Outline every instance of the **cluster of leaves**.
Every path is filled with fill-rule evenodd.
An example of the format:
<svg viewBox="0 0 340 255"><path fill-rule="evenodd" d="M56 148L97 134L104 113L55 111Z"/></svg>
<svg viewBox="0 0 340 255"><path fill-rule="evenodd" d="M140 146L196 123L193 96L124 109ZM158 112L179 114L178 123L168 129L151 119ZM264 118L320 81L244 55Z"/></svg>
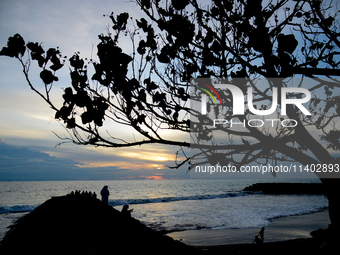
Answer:
<svg viewBox="0 0 340 255"><path fill-rule="evenodd" d="M15 34L14 36L8 38L7 47L3 47L1 51L0 50L0 55L6 56L20 58L18 57L23 56L26 50L25 43L24 39L19 34Z"/></svg>
<svg viewBox="0 0 340 255"><path fill-rule="evenodd" d="M339 151L340 149L340 130L334 129L336 130L331 130L327 133L321 136L321 139L327 142L328 142L327 148L329 149L330 148L334 150Z"/></svg>
<svg viewBox="0 0 340 255"><path fill-rule="evenodd" d="M30 51L32 60L37 60L39 67L44 68L40 73L40 77L46 85L53 83L54 81L58 81L58 77L54 76L54 72L62 68L65 60L62 57L59 50L54 48L48 49L46 53L45 51L39 43L28 42L25 46L25 41L19 34L15 34L13 37L9 37L7 44L7 47L3 47L1 51L0 50L0 55L19 58L23 57L26 51L26 46ZM51 62L52 64L47 69L47 64Z"/></svg>

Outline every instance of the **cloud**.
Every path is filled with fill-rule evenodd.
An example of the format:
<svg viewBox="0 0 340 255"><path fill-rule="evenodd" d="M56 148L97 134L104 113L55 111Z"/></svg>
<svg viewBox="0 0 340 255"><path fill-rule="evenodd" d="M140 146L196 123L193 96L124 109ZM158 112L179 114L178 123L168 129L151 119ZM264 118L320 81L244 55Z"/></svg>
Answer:
<svg viewBox="0 0 340 255"><path fill-rule="evenodd" d="M10 145L0 140L0 181L9 180L64 180L71 179L69 180L82 179L114 179L115 175L115 171L119 169L114 167L100 169L102 168L88 169L81 169L76 165L80 163L69 159L53 157L48 154L26 147L19 147Z"/></svg>
<svg viewBox="0 0 340 255"><path fill-rule="evenodd" d="M186 171L178 170L161 169L156 163L149 168L145 168L148 164L141 162L139 168L129 168L125 166L133 166L138 163L130 162L125 162L121 159L121 165L104 165L100 167L94 165L89 167L85 164L71 159L52 156L47 153L40 151L33 147L16 146L10 145L0 139L0 181L13 180L19 181L26 180L84 180L89 179L93 180L124 179L161 179L188 178Z"/></svg>

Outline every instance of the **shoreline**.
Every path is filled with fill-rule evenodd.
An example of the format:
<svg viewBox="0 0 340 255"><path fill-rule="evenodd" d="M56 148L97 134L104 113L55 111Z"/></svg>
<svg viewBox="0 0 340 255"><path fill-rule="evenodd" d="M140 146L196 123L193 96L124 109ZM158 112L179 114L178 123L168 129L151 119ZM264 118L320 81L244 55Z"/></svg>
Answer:
<svg viewBox="0 0 340 255"><path fill-rule="evenodd" d="M264 243L287 241L301 239L311 238L310 233L311 232L320 228L324 229L328 227L329 222L328 209L317 212L308 214L291 216L272 219L269 225L265 226L264 239ZM178 240L186 244L199 247L234 245L250 244L261 228L251 228L249 229L234 229L212 230L190 230L170 233L166 235L169 236L175 240Z"/></svg>

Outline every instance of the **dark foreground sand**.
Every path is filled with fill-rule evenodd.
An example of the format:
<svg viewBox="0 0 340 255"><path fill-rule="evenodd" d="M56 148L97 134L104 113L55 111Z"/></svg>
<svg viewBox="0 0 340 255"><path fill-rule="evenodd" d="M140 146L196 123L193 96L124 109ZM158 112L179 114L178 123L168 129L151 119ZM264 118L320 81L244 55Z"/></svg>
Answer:
<svg viewBox="0 0 340 255"><path fill-rule="evenodd" d="M309 238L311 237L310 232L321 228L326 229L329 223L328 210L323 210L325 211L304 215L292 216L274 219L273 218L272 223L265 227L265 234L264 236L265 242L272 242L285 241L294 239ZM260 229L227 229L223 230L194 230L170 233L169 236L176 240L179 240L184 243L196 246L225 245L230 244L237 244L250 243L254 240L254 236L257 235Z"/></svg>

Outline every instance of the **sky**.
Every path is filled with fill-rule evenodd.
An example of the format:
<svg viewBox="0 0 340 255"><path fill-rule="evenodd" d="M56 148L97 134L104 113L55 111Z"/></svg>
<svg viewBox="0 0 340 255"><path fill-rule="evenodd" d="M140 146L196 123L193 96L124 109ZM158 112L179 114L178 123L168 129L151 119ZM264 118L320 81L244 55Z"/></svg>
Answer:
<svg viewBox="0 0 340 255"><path fill-rule="evenodd" d="M15 59L0 56L0 181L14 180L93 180L124 179L175 179L190 178L187 164L176 170L166 167L175 165L175 154L179 147L152 145L124 149L104 148L96 148L88 146L80 146L70 143L58 145L61 141L55 134L62 137L67 134L63 125L54 119L55 112L36 94L27 85L19 62ZM132 18L141 18L142 13L135 3L125 0L102 0L98 1L88 0L37 0L33 1L17 0L0 0L0 48L6 46L8 38L18 33L27 41L42 43L45 50L49 48L58 46L63 55L70 57L76 52L80 51L80 57L95 58L95 48L98 41L98 34L107 34L107 27L112 26L111 19L102 15L118 14L122 12L128 12ZM64 66L58 73L59 81L52 93L57 104L62 105L62 98L63 88L70 86L68 67ZM132 140L135 134L131 129L118 129L109 125L111 134ZM30 77L35 86L42 88L43 84L36 70L32 67ZM129 47L128 39L123 39L122 48L127 52ZM175 139L189 140L188 136L184 135ZM234 178L243 176L233 175Z"/></svg>
<svg viewBox="0 0 340 255"><path fill-rule="evenodd" d="M167 166L175 165L175 153L179 148L152 145L125 149L99 148L80 146L70 143L57 146L61 141L54 133L61 136L65 135L65 128L53 118L55 114L41 98L30 90L26 82L19 63L16 59L0 56L0 181L13 180L36 180L137 179L166 179L189 178L187 171L188 165L176 170L170 170ZM6 46L8 37L18 33L27 41L43 43L44 50L58 46L63 55L70 57L75 52L79 51L82 57L94 57L93 49L99 41L97 35L107 32L108 26L112 25L109 18L102 15L118 14L122 12L128 12L132 18L139 18L142 13L134 2L119 0L103 0L99 1L83 0L54 0L50 1L0 0L0 47ZM67 65L58 74L60 86L55 89L52 94L62 103L61 99L62 87L68 87L70 81ZM132 130L109 130L116 135L130 138L134 135ZM31 74L31 79L36 86L43 85L38 75L32 67Z"/></svg>

